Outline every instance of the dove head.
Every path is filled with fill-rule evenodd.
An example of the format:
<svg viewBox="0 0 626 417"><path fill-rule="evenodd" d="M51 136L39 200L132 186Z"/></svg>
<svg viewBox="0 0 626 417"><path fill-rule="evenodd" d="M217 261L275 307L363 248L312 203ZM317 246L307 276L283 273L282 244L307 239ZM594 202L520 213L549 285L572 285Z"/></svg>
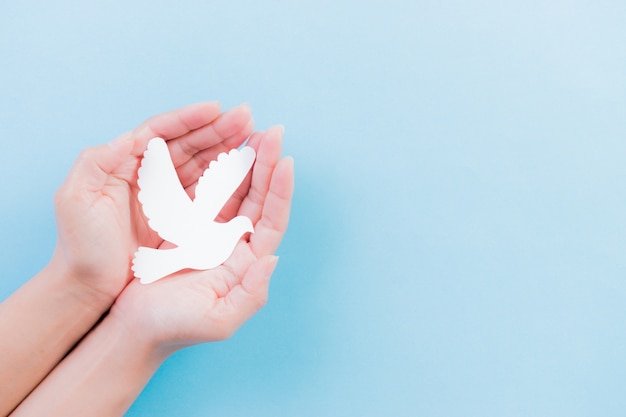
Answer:
<svg viewBox="0 0 626 417"><path fill-rule="evenodd" d="M237 216L229 222L236 231L239 237L248 232L254 233L253 225L251 221L248 217L244 216Z"/></svg>

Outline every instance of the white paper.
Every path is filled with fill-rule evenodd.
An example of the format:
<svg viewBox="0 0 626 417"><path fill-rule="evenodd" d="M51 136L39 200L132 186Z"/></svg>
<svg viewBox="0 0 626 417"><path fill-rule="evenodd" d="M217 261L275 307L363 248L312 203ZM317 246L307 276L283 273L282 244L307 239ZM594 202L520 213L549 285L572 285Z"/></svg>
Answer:
<svg viewBox="0 0 626 417"><path fill-rule="evenodd" d="M221 153L216 161L212 161L199 180L195 191L196 195L194 201L190 199L179 180L165 141L160 138L154 138L149 141L138 174L138 183L140 190L138 197L151 228L163 239L176 245L173 249L156 249L145 247L139 247L133 261L132 270L141 283L150 283L185 268L203 270L215 268L227 260L240 238L247 232L254 232L251 220L244 216L238 216L226 223L219 223L214 220L245 177L255 161L255 151L250 147L245 147L240 150L234 149L227 153Z"/></svg>

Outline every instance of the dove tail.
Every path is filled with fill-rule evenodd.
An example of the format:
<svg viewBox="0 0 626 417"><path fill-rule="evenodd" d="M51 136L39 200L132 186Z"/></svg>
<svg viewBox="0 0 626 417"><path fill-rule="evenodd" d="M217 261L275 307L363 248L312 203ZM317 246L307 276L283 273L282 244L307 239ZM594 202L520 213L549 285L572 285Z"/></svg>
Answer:
<svg viewBox="0 0 626 417"><path fill-rule="evenodd" d="M135 277L139 278L142 284L146 284L151 283L180 270L186 268L181 265L180 248L167 249L161 250L144 247L139 247L135 255L131 269L133 270Z"/></svg>

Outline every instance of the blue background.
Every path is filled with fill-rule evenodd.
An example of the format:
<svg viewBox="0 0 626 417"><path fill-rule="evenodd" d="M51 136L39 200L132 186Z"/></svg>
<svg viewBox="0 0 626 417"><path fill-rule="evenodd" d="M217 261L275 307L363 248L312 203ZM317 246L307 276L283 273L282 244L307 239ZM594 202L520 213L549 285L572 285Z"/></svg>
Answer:
<svg viewBox="0 0 626 417"><path fill-rule="evenodd" d="M342 416L618 416L626 409L626 110L626 4L623 0L325 1L126 2L86 1L3 3L0 7L0 179L2 228L0 298L5 298L47 263L56 239L52 197L81 148L107 141L155 114L197 101L220 100L226 109L245 101L251 104L258 129L279 123L286 125L285 152L295 157L297 186L290 228L279 251L281 259L273 280L269 304L229 341L190 348L173 356L158 372L127 415Z"/></svg>

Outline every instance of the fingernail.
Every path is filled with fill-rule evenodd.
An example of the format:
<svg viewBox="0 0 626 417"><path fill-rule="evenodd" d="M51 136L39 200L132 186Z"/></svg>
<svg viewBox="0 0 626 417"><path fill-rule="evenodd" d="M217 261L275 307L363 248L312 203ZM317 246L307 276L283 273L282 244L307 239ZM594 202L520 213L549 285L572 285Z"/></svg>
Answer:
<svg viewBox="0 0 626 417"><path fill-rule="evenodd" d="M267 267L265 277L269 280L275 269L277 265L279 258L278 256L271 256L267 264Z"/></svg>
<svg viewBox="0 0 626 417"><path fill-rule="evenodd" d="M109 146L114 150L118 150L124 147L126 143L127 143L132 140L132 135L131 137L130 133L126 133L122 135L113 140L113 141L109 142Z"/></svg>
<svg viewBox="0 0 626 417"><path fill-rule="evenodd" d="M235 107L235 109L245 110L246 112L251 114L252 110L251 111L251 106L247 103L243 102L245 103L240 104L240 105Z"/></svg>

